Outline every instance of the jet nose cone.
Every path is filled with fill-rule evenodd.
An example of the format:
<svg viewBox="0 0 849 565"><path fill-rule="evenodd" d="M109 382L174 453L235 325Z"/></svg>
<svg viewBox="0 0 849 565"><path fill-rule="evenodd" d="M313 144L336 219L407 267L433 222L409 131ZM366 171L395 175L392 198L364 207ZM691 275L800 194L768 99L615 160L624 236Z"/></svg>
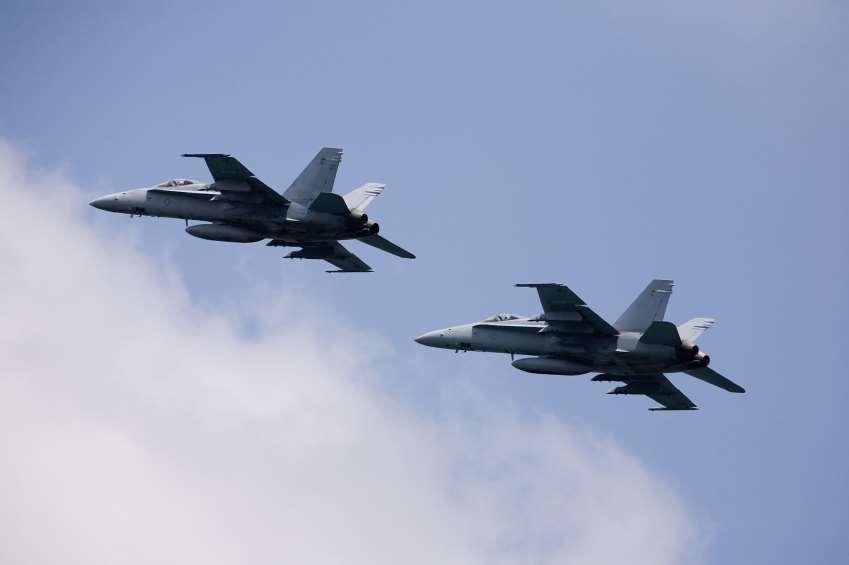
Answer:
<svg viewBox="0 0 849 565"><path fill-rule="evenodd" d="M416 338L415 337L415 341L420 344L433 347L438 345L440 341L441 336L439 331L432 331L421 335Z"/></svg>
<svg viewBox="0 0 849 565"><path fill-rule="evenodd" d="M109 211L110 207L110 203L115 199L110 195L97 198L89 202L89 205L98 209L105 210Z"/></svg>

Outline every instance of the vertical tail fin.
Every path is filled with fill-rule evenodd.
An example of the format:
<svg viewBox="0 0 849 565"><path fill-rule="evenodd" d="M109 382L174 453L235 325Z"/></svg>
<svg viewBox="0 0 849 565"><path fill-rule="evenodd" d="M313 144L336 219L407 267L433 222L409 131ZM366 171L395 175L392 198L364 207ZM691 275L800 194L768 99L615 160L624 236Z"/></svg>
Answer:
<svg viewBox="0 0 849 565"><path fill-rule="evenodd" d="M293 182L283 195L288 200L303 204L309 204L322 192L332 192L338 167L341 161L342 149L334 148L322 148L307 166Z"/></svg>
<svg viewBox="0 0 849 565"><path fill-rule="evenodd" d="M651 281L614 324L615 328L621 332L644 332L653 322L663 320L669 299L672 292L673 280L656 279Z"/></svg>

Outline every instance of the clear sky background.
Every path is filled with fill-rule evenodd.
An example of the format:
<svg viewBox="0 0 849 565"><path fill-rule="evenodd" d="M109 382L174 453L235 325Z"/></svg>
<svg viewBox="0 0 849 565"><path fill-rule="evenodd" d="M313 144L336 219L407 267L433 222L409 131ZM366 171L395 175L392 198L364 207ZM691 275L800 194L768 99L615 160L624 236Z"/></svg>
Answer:
<svg viewBox="0 0 849 565"><path fill-rule="evenodd" d="M437 425L460 418L498 423L499 413L479 414L480 405L503 407L519 422L551 421L619 445L655 482L686 505L703 560L716 563L839 563L849 554L845 525L849 500L849 445L845 407L849 389L843 357L848 308L849 54L849 7L839 1L681 3L399 3L147 4L143 7L5 3L0 24L0 136L28 159L28 170L57 171L80 189L76 212L99 237L123 242L103 251L120 255L122 246L177 276L195 312L235 317L245 340L263 339L262 316L241 306L282 297L289 305L287 324L326 328L328 351L341 330L348 348L371 350L376 390L422 421ZM427 330L482 318L495 312L538 313L536 294L510 286L516 282L565 282L609 321L616 318L651 278L677 281L666 318L679 323L696 316L715 316L719 323L700 341L714 368L747 388L747 395L733 395L680 374L672 380L702 408L697 412L650 413L648 398L604 396L609 386L581 377L536 376L515 371L503 355L455 354L421 347L411 339ZM179 158L183 152L224 152L236 156L269 185L283 191L322 145L346 149L335 190L343 193L366 181L385 181L388 190L368 210L386 236L419 256L407 262L354 242L348 246L376 270L370 275L329 276L322 262L283 262L280 249L202 241L185 235L181 221L126 218L85 208L94 196L177 177L209 178L202 161ZM615 520L595 541L613 545L625 534ZM45 273L63 279L61 254ZM284 362L273 379L285 389L288 371ZM157 303L157 295L129 295L126 300ZM610 493L623 488L629 477L616 474ZM658 540L669 534L660 522L655 529ZM35 215L25 230L47 221ZM471 395L478 410L463 406Z"/></svg>

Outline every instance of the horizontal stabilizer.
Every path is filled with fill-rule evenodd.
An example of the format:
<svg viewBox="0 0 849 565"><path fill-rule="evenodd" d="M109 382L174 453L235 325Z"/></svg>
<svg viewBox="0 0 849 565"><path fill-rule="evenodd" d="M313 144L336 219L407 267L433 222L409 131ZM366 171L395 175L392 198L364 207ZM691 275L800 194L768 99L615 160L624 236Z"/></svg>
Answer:
<svg viewBox="0 0 849 565"><path fill-rule="evenodd" d="M730 392L739 393L744 393L745 389L708 367L707 367L684 371L689 375Z"/></svg>
<svg viewBox="0 0 849 565"><path fill-rule="evenodd" d="M370 182L355 189L344 196L345 202L350 210L364 211L369 204L373 201L375 197L381 194L385 188L385 184Z"/></svg>
<svg viewBox="0 0 849 565"><path fill-rule="evenodd" d="M641 343L679 347L681 346L681 340L676 326L672 322L656 321L651 324L638 341Z"/></svg>
<svg viewBox="0 0 849 565"><path fill-rule="evenodd" d="M694 344L698 338L715 324L717 320L710 318L694 318L677 327L681 339Z"/></svg>
<svg viewBox="0 0 849 565"><path fill-rule="evenodd" d="M397 245L378 235L370 235L359 239L362 242L384 251L402 258L414 259L415 255L409 252Z"/></svg>

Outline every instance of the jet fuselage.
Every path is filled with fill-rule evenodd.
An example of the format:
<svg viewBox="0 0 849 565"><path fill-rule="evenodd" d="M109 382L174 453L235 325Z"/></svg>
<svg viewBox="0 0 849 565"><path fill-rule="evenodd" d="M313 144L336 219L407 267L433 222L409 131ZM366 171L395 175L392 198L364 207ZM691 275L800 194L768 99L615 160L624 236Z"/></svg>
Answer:
<svg viewBox="0 0 849 565"><path fill-rule="evenodd" d="M598 373L592 381L624 383L607 392L614 395L645 395L661 405L650 410L694 410L698 407L663 374L681 372L730 392L743 393L745 389L708 367L710 359L694 342L716 322L711 318L694 318L678 326L663 320L673 284L671 279L653 279L614 323L610 324L590 308L581 298L565 285L556 283L518 283L516 287L535 288L544 312L536 317L522 317L509 314L497 314L475 323L455 326L429 332L415 339L422 345L459 351L478 351L525 355L530 356L512 360L514 367L526 372L557 375L576 375Z"/></svg>
<svg viewBox="0 0 849 565"><path fill-rule="evenodd" d="M203 159L214 181L208 184L189 179L172 179L151 187L126 190L95 199L89 204L102 210L133 215L186 219L186 233L195 237L215 241L242 243L254 243L268 238L267 247L302 247L283 256L289 259L314 259L326 261L337 268L332 273L372 272L372 268L339 242L353 239L399 257L413 259L415 255L379 235L379 225L368 218L365 209L386 188L384 183L368 182L343 195L334 193L333 189L342 154L341 148L323 147L282 194L266 184L232 155L217 153L187 153L182 156ZM189 226L188 220L203 222Z"/></svg>
<svg viewBox="0 0 849 565"><path fill-rule="evenodd" d="M704 365L709 358L697 349L680 349L663 345L640 343L641 333L623 332L616 336L583 336L571 334L562 334L550 328L546 322L527 318L515 318L508 321L465 324L432 331L416 338L417 342L424 345L458 351L473 351L503 353L514 355L530 355L542 359L520 359L513 362L514 367L530 372L554 374L582 374L590 372L609 372L614 371L618 374L643 374L681 371Z"/></svg>
<svg viewBox="0 0 849 565"><path fill-rule="evenodd" d="M379 228L372 222L353 225L345 217L313 210L294 202L283 205L271 205L231 199L203 183L194 183L177 189L141 188L123 191L101 197L91 202L92 206L107 211L141 216L164 217L228 224L219 228L222 234L232 226L240 226L247 233L255 233L257 237L243 239L248 242L266 238L288 241L294 244L307 241L351 239L377 233ZM218 238L205 236L198 226L193 226L187 231L194 236L210 239Z"/></svg>

